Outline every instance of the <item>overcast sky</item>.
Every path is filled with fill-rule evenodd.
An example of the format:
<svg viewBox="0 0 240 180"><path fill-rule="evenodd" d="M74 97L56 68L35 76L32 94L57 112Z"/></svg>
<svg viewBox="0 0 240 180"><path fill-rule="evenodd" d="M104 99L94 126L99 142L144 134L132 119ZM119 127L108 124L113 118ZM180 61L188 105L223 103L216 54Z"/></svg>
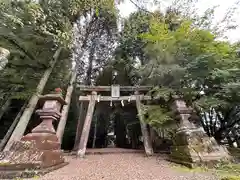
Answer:
<svg viewBox="0 0 240 180"><path fill-rule="evenodd" d="M224 16L228 8L229 8L238 0L199 0L198 6L199 10L199 14L200 13L204 12L207 8L217 5L220 7L217 7L215 14L216 21L220 21ZM125 2L120 4L119 7L120 13L122 17L126 17L130 15L129 14L137 10L134 4L131 3L130 0L125 0ZM240 41L240 27L238 28L230 32L227 32L226 34L231 42ZM237 23L240 26L240 5L236 15L234 18ZM166 7L170 4L171 0L163 0L161 4L161 7L165 8ZM151 4L149 4L149 9L151 9ZM133 0L136 2L137 2L137 0ZM150 1L152 0L148 0Z"/></svg>

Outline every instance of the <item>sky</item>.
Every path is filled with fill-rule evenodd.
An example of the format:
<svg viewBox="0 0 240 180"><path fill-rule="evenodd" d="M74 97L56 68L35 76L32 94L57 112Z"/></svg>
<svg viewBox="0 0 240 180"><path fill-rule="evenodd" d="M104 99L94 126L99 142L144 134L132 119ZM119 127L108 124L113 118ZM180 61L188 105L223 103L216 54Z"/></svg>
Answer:
<svg viewBox="0 0 240 180"><path fill-rule="evenodd" d="M215 6L219 6L216 8L215 15L215 22L220 21L221 21L228 9L232 7L237 0L199 0L197 6L199 10L198 9L198 13L203 13L207 8ZM128 17L130 14L131 13L137 10L136 6L128 0L125 0L123 4L122 2L119 6L120 13L121 17ZM233 42L240 41L240 27L235 30L230 31L225 33L225 34L231 42ZM240 26L240 5L239 3L239 8L237 11L235 17L234 15L234 19L239 26ZM170 5L171 1L172 0L164 0L162 1L161 2L161 6L163 9ZM155 8L151 6L151 2L148 5L148 6L149 11L150 10ZM137 0L134 0L134 2L137 2ZM152 1L153 0L148 0L149 2Z"/></svg>

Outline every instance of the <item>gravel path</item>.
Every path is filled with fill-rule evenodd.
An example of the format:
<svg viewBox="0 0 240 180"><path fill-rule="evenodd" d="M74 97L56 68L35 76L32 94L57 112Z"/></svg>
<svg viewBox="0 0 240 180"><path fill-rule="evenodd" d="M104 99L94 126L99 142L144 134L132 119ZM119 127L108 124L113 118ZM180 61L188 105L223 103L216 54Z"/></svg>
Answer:
<svg viewBox="0 0 240 180"><path fill-rule="evenodd" d="M182 172L174 169L170 167L168 162L155 156L148 158L141 154L106 154L104 155L87 155L85 159L77 159L74 157L66 157L66 160L70 162L70 164L61 169L57 170L37 179L42 180L217 180L217 178L210 174L201 173L193 172ZM37 178L33 178L33 180Z"/></svg>

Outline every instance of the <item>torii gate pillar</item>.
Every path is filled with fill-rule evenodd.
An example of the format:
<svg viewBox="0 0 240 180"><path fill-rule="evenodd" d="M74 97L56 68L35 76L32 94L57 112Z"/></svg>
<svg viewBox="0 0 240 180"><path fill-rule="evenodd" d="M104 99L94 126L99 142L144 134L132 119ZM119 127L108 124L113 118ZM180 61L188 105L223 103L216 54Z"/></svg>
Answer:
<svg viewBox="0 0 240 180"><path fill-rule="evenodd" d="M83 128L79 145L77 153L77 156L82 158L83 157L84 157L86 150L87 143L89 135L92 119L95 107L96 102L96 98L97 94L96 92L92 92L92 95L90 97L88 108Z"/></svg>
<svg viewBox="0 0 240 180"><path fill-rule="evenodd" d="M147 124L144 122L144 118L142 114L141 103L139 93L138 91L135 92L136 100L136 105L138 113L138 115L140 122L141 128L143 139L144 146L146 155L149 156L153 155L154 151L153 153L152 142L150 138L150 134L147 128Z"/></svg>

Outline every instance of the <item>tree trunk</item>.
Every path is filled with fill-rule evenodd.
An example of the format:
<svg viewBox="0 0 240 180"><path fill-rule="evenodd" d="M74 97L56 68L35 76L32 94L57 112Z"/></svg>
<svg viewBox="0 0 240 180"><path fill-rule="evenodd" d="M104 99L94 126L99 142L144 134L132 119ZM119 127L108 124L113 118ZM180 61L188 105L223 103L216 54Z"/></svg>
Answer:
<svg viewBox="0 0 240 180"><path fill-rule="evenodd" d="M136 104L138 112L138 115L140 122L142 133L144 145L146 155L150 156L154 154L153 153L152 144L150 140L150 136L148 130L147 125L144 121L144 119L141 108L140 96L139 96L138 92L135 92L136 98Z"/></svg>
<svg viewBox="0 0 240 180"><path fill-rule="evenodd" d="M20 140L24 134L25 131L32 115L35 109L39 99L39 95L41 95L53 69L60 55L62 48L59 48L55 53L53 57L53 59L50 64L50 66L44 73L36 89L36 93L33 94L28 103L28 104L21 117L18 124L17 125L8 142L4 150L4 151L8 151L11 147L14 142Z"/></svg>
<svg viewBox="0 0 240 180"><path fill-rule="evenodd" d="M76 80L76 75L77 73L76 69L75 69L70 80L70 83L67 89L67 91L66 95L65 100L67 104L63 106L63 108L61 114L62 115L59 122L57 130L57 135L60 143L62 143L62 140L66 124L67 118L68 118L68 114L71 102L72 93L74 88L74 84Z"/></svg>
<svg viewBox="0 0 240 180"><path fill-rule="evenodd" d="M84 157L86 150L86 146L88 141L89 133L91 125L93 115L95 107L96 102L95 98L95 94L92 93L91 98L89 102L87 113L85 120L83 129L80 141L78 150L77 155L79 157Z"/></svg>
<svg viewBox="0 0 240 180"><path fill-rule="evenodd" d="M0 113L0 121L1 119L4 114L8 109L11 104L11 99L9 98L3 105L1 108Z"/></svg>
<svg viewBox="0 0 240 180"><path fill-rule="evenodd" d="M23 112L26 107L27 103L25 103L21 108L19 112L14 120L12 124L8 130L6 134L2 140L0 146L0 150L1 152L4 148L7 142L11 136L11 135L13 132L17 124L18 123Z"/></svg>
<svg viewBox="0 0 240 180"><path fill-rule="evenodd" d="M87 85L91 85L91 78L93 67L93 63L95 51L96 45L96 41L94 40L89 53L88 64L87 72L86 73L86 77L85 81Z"/></svg>

